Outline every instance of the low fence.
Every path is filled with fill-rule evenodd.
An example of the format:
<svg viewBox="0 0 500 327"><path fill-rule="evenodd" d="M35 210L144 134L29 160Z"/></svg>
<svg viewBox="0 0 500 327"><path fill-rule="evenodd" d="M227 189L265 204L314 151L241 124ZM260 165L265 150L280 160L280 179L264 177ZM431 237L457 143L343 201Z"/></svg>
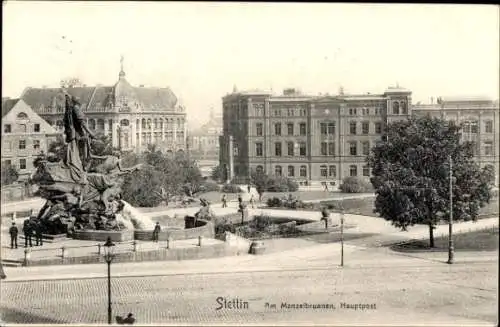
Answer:
<svg viewBox="0 0 500 327"><path fill-rule="evenodd" d="M230 245L228 242L203 246L202 238L199 238L198 246L187 248L175 248L175 242L171 241L167 242L167 246L161 249L141 251L139 249L140 245L137 241L125 242L116 245L115 253L113 258L113 262L131 262L154 261L181 260L206 259L240 254L238 248ZM103 255L104 251L102 243L93 245L73 247L63 247L56 249L26 249L22 266L28 266L54 265L75 264L93 264L105 262ZM30 258L33 252L54 251L59 251L59 254L35 259ZM89 255L75 256L71 256L71 251L84 248L94 248L95 252L91 251Z"/></svg>
<svg viewBox="0 0 500 327"><path fill-rule="evenodd" d="M130 241L134 240L134 231L125 230L121 231L115 231L93 230L81 230L73 232L72 239L83 240L88 240L104 242L109 238L114 242L121 242Z"/></svg>
<svg viewBox="0 0 500 327"><path fill-rule="evenodd" d="M213 222L198 219L196 223L197 223L197 227L185 229L169 229L161 230L158 236L158 241L177 240L194 239L200 237L211 238L215 238L215 230ZM153 239L153 230L135 230L134 233L134 239L144 241L149 241Z"/></svg>

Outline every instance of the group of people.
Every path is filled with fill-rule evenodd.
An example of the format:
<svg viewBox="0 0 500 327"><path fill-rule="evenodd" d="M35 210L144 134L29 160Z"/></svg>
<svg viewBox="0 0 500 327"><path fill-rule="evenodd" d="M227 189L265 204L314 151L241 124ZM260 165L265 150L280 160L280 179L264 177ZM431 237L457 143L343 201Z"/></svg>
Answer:
<svg viewBox="0 0 500 327"><path fill-rule="evenodd" d="M255 198L253 193L251 193L251 186L249 185L248 184L247 188L250 195L249 204L251 205L252 209L255 208ZM227 208L227 195L225 194L223 194L221 200L222 204L222 208ZM240 210L243 203L242 195L238 193L238 198L239 208ZM259 196L259 201L261 201L260 194Z"/></svg>
<svg viewBox="0 0 500 327"><path fill-rule="evenodd" d="M25 220L23 224L22 231L24 235L25 243L25 248L33 246L33 242L32 238L34 237L36 242L35 246L43 246L43 234L45 230L44 225L36 216L32 215L30 218ZM14 220L9 230L11 241L11 249L18 248L18 240L19 230Z"/></svg>

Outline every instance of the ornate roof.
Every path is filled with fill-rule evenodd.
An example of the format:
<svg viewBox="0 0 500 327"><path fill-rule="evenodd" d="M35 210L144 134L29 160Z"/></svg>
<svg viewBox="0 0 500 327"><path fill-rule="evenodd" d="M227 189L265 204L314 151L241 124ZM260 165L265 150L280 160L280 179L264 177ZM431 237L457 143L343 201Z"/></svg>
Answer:
<svg viewBox="0 0 500 327"><path fill-rule="evenodd" d="M3 117L10 112L10 111L16 104L19 100L19 98L15 99L6 98L2 98L2 117Z"/></svg>

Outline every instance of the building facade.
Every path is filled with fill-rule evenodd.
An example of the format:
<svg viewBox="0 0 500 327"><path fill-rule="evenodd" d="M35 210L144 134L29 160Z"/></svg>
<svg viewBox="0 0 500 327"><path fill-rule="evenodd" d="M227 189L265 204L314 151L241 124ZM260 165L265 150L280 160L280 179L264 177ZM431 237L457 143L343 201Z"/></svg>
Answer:
<svg viewBox="0 0 500 327"><path fill-rule="evenodd" d="M378 140L389 122L408 119L413 111L411 91L397 87L391 87L381 94L321 96L311 96L303 95L292 89L286 89L280 97L264 92L234 92L223 97L223 133L221 137L220 164L225 167L229 178L246 179L252 169L264 171L269 174L293 178L303 185L315 185L328 184L334 187L340 185L340 181L347 176L356 176L368 180L371 173L365 161L370 149ZM494 156L489 156L488 160L496 160L498 167L498 149L494 148ZM498 128L493 127L493 134L498 135ZM417 107L415 113L420 114L422 110Z"/></svg>
<svg viewBox="0 0 500 327"><path fill-rule="evenodd" d="M11 165L17 169L20 181L26 179L34 169L33 162L37 156L43 152L46 153L50 143L54 141L60 133L51 126L42 118L37 114L21 99L7 99L2 99L2 136L1 155L2 165Z"/></svg>
<svg viewBox="0 0 500 327"><path fill-rule="evenodd" d="M184 108L179 104L176 95L168 88L134 87L126 80L122 61L122 66L117 83L112 86L70 87L67 92L79 98L86 116L89 128L96 133L110 136L113 146L117 147L124 151L144 151L148 144L155 144L161 149L167 151L184 151L186 147L186 113ZM39 115L58 131L63 132L64 96L59 88L27 88L20 97Z"/></svg>
<svg viewBox="0 0 500 327"><path fill-rule="evenodd" d="M219 136L222 135L222 116L215 114L213 109L211 109L209 121L205 124L189 133L189 138L188 138L190 153L192 158L198 161L213 161L217 166L219 159Z"/></svg>

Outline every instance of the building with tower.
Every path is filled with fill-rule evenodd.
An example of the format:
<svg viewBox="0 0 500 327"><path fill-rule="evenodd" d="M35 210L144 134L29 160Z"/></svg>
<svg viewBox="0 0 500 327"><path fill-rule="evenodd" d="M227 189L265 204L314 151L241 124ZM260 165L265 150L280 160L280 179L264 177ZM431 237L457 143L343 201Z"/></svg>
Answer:
<svg viewBox="0 0 500 327"><path fill-rule="evenodd" d="M133 86L127 81L122 58L118 81L113 86L79 86L69 87L68 93L79 98L87 119L87 124L91 130L98 134L110 135L113 145L125 151L135 151L140 152L146 149L148 144L154 144L164 151L186 151L186 112L184 107L179 104L177 98L170 88L166 87L161 88L155 87ZM61 133L63 129L64 97L60 88L35 88L29 87L24 90L20 98L27 104L40 116Z"/></svg>
<svg viewBox="0 0 500 327"><path fill-rule="evenodd" d="M462 121L462 117L468 117L473 113L475 124L488 131L481 135L484 144L478 146L478 154L483 146L484 155L478 157L481 165L492 164L498 173L498 137L499 133L498 120L498 103L488 102L447 102L429 107L419 106L412 106L412 91L397 86L389 88L380 94L345 94L342 90L337 96L312 96L302 94L294 89L285 89L282 95L274 95L268 92L256 91L239 92L235 89L232 93L223 97L223 134L220 139L220 163L226 170L229 180L234 178L243 182L247 181L252 169L264 171L268 174L293 178L303 186L317 186L327 184L336 188L346 176L354 176L368 180L371 173L365 159L371 148L380 138L388 123L397 120L407 119L413 114L417 115L426 114L430 112ZM469 129L477 132L479 127Z"/></svg>

